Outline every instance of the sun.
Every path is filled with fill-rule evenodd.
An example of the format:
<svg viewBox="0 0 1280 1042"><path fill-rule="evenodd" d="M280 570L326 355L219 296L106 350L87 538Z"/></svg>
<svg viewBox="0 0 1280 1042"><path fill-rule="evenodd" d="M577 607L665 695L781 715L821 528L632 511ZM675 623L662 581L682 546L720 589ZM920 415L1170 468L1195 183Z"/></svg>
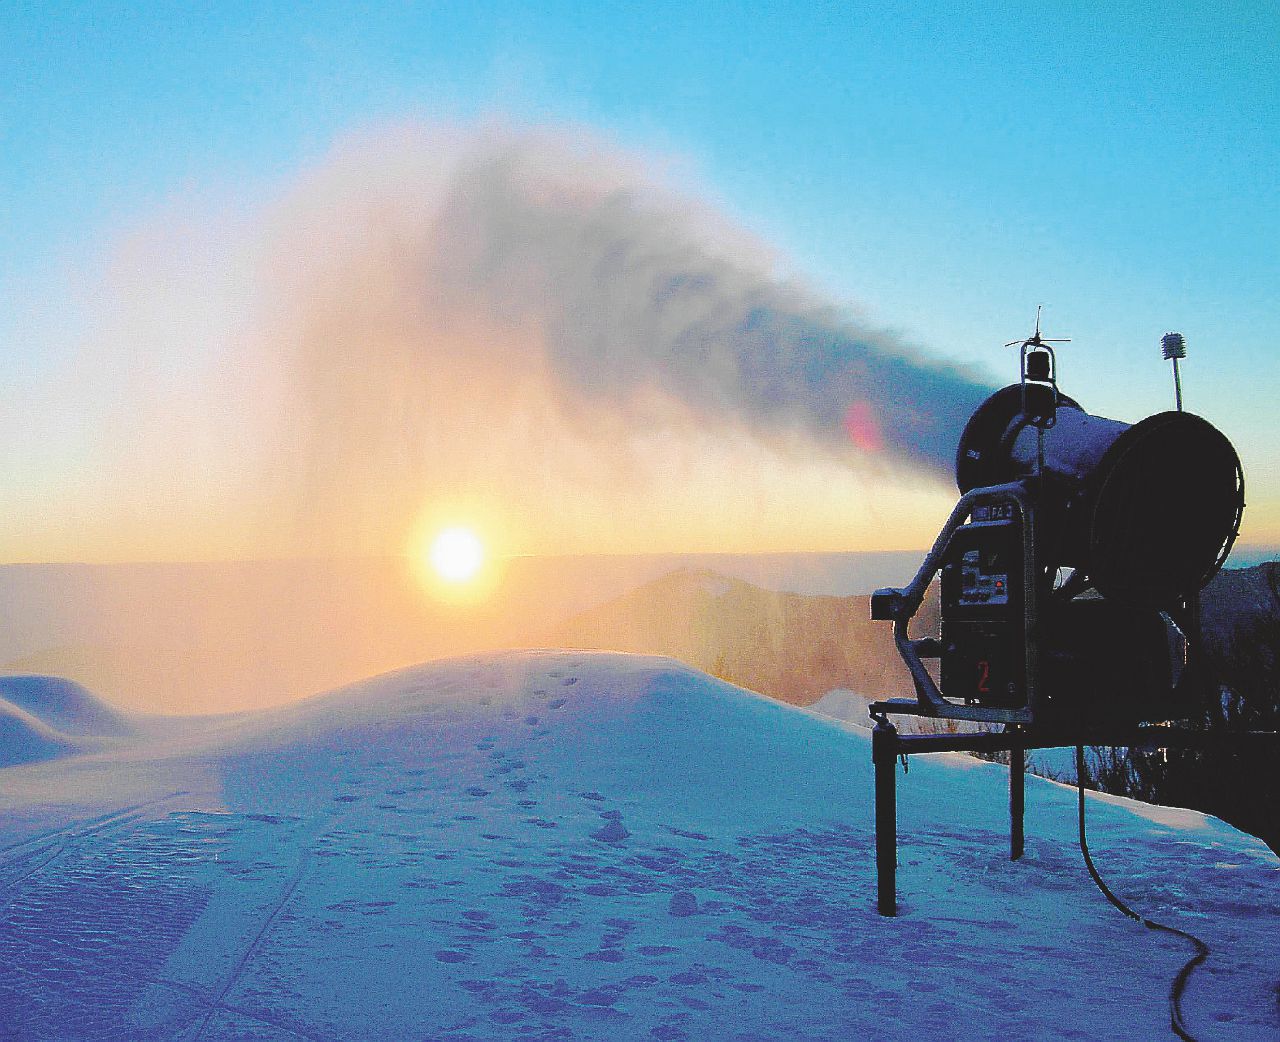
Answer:
<svg viewBox="0 0 1280 1042"><path fill-rule="evenodd" d="M429 561L436 574L444 581L456 584L465 583L475 578L483 565L485 557L484 547L480 539L472 529L465 527L450 527L439 532L431 543L429 554Z"/></svg>

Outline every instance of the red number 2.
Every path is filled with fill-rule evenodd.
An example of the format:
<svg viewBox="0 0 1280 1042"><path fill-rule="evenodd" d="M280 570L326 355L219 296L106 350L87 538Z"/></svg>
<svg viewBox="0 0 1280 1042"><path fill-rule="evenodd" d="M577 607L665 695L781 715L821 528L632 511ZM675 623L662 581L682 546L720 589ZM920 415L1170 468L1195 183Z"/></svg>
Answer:
<svg viewBox="0 0 1280 1042"><path fill-rule="evenodd" d="M981 660L977 662L979 674L977 686L978 693L989 693L990 665L989 661L985 660Z"/></svg>

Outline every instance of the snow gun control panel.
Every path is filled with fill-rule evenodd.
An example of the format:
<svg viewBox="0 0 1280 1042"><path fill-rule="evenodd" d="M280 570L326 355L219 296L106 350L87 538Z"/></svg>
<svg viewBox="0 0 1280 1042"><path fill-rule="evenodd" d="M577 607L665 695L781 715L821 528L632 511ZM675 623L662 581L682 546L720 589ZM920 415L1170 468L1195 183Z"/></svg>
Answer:
<svg viewBox="0 0 1280 1042"><path fill-rule="evenodd" d="M1017 706L1025 701L1022 631L1021 521L1010 503L995 503L976 507L971 521L952 534L941 571L941 689L966 705Z"/></svg>

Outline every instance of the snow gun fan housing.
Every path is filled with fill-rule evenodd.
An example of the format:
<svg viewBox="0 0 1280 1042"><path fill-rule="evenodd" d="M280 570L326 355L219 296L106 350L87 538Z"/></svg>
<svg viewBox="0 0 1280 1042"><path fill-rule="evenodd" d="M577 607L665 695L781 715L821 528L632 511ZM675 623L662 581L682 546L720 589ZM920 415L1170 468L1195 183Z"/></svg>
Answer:
<svg viewBox="0 0 1280 1042"><path fill-rule="evenodd" d="M1199 693L1197 594L1221 566L1237 535L1243 507L1243 476L1238 456L1225 435L1199 416L1179 411L1159 413L1132 425L1091 414L1058 390L1052 351L1030 341L1023 347L1023 380L992 395L969 419L957 450L956 479L962 497L911 585L877 591L872 600L872 618L894 621L895 641L912 675L918 699L876 703L875 711L999 722L1028 729L1085 731L1178 719L1189 714ZM932 581L941 573L940 634L916 639L906 631ZM937 671L923 666L927 658L940 659Z"/></svg>

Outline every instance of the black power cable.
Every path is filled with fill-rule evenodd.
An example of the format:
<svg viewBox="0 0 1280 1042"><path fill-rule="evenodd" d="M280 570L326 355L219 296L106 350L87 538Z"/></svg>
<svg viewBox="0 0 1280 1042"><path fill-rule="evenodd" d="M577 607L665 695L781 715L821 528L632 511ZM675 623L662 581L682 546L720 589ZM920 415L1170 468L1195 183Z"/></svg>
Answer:
<svg viewBox="0 0 1280 1042"><path fill-rule="evenodd" d="M1128 917L1150 929L1176 935L1190 942L1197 952L1182 968L1172 983L1169 996L1171 1028L1178 1037L1188 1042L1196 1042L1185 1026L1181 1006L1182 995L1193 970L1209 956L1211 950L1202 940L1188 932L1156 922L1139 914L1122 902L1107 886L1098 873L1088 849L1085 831L1085 802L1084 791L1085 762L1083 745L1076 745L1076 760L1078 804L1079 845L1090 876L1108 901Z"/></svg>

